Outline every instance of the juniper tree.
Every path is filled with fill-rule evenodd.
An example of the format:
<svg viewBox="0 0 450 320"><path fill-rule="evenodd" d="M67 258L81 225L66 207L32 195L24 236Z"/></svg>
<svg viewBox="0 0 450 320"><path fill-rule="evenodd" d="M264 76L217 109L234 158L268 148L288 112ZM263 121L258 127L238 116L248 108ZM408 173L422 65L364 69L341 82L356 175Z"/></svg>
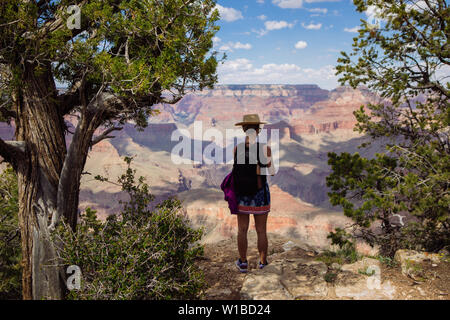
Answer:
<svg viewBox="0 0 450 320"><path fill-rule="evenodd" d="M211 51L213 37L219 28L215 24L218 18L214 0L73 0L3 0L0 7L0 108L1 120L14 123L16 143L0 140L0 156L12 165L18 176L19 210L23 259L23 295L24 299L61 298L62 286L53 243L49 239L49 233L63 216L74 229L76 227L80 179L90 147L109 137L126 122L132 121L139 127L144 127L148 117L154 113L154 105L160 103L177 103L188 90L198 90L212 86L217 80L216 72L217 62L216 53ZM70 132L65 118L69 114L78 118L74 132ZM59 92L55 83L63 83L66 88L65 92ZM99 127L105 127L100 135L93 136ZM70 145L66 146L66 135L72 135ZM77 7L82 15L77 27Z"/></svg>
<svg viewBox="0 0 450 320"><path fill-rule="evenodd" d="M332 205L342 205L345 214L355 221L356 233L373 244L379 244L385 254L392 255L398 247L406 247L430 250L438 250L450 242L450 196L449 192L450 172L449 144L450 98L450 9L445 0L408 1L404 0L353 0L359 12L376 12L376 18L372 21L362 21L358 36L354 38L352 53L342 52L338 62L337 70L342 84L350 84L353 88L363 84L380 95L380 102L368 105L355 112L357 123L355 129L374 139L386 139L386 150L372 159L363 158L358 154L329 154L329 163L333 170L327 181L327 185L332 188L329 194ZM392 223L396 214L409 217L409 224ZM382 233L377 235L371 227L375 221L381 222ZM335 240L337 235L343 233L339 230L330 237Z"/></svg>

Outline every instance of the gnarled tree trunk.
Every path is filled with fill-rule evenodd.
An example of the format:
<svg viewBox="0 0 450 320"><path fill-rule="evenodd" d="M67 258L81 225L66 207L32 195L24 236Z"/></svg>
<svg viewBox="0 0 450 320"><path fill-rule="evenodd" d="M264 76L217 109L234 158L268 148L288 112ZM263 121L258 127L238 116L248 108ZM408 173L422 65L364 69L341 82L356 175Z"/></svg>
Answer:
<svg viewBox="0 0 450 320"><path fill-rule="evenodd" d="M25 156L17 165L19 193L19 219L22 241L23 267L23 299L62 299L63 288L60 276L60 269L54 245L50 239L49 222L56 209L56 197L59 178L66 152L63 120L56 103L56 89L50 72L36 72L33 65L26 65L23 82L25 86L21 88L14 97L14 102L17 114L16 129L16 140L24 142L24 148ZM49 66L47 70L51 70Z"/></svg>
<svg viewBox="0 0 450 320"><path fill-rule="evenodd" d="M22 239L23 269L23 299L61 299L65 290L65 276L56 251L56 245L50 238L52 228L58 223L60 217L64 217L74 231L77 224L80 180L95 130L101 125L105 109L99 108L98 102L103 102L101 98L82 110L69 150L66 149L64 116L62 111L65 106L59 105L50 66L43 71L35 71L34 65L26 65L23 82L26 86L21 88L13 98L17 115L16 128L16 138L22 146L23 156L14 164L18 175L19 197L19 221Z"/></svg>

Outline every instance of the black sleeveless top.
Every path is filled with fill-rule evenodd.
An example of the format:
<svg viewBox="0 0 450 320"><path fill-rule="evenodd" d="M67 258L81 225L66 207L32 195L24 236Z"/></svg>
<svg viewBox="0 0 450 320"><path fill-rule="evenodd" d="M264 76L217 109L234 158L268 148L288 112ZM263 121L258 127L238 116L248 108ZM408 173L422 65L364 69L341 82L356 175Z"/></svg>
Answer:
<svg viewBox="0 0 450 320"><path fill-rule="evenodd" d="M242 144L238 145L234 157L233 173L234 187L236 194L242 196L252 196L259 192L257 178L257 167L258 163L262 167L268 167L260 161L260 144L259 142L255 145L247 146ZM264 188L268 178L265 175L261 175L262 183L262 187Z"/></svg>

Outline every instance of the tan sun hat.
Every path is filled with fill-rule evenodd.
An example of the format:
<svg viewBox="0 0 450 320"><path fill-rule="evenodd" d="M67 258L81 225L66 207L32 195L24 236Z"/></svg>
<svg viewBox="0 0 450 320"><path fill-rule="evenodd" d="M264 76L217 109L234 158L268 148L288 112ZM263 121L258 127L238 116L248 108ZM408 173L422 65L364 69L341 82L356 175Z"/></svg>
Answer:
<svg viewBox="0 0 450 320"><path fill-rule="evenodd" d="M235 124L235 126L258 124L267 124L267 122L261 122L258 114L248 114L243 116L243 121Z"/></svg>

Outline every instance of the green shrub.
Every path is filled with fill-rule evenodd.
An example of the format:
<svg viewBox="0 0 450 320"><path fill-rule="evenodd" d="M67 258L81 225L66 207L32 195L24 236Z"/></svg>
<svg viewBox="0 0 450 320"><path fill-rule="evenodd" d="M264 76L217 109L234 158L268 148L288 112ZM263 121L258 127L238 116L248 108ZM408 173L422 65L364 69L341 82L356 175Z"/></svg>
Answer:
<svg viewBox="0 0 450 320"><path fill-rule="evenodd" d="M333 272L327 272L324 276L324 280L329 283L334 283L337 277L337 273Z"/></svg>
<svg viewBox="0 0 450 320"><path fill-rule="evenodd" d="M335 232L330 232L327 238L331 240L331 244L336 246L340 249L334 250L327 250L320 254L317 259L318 260L330 265L333 263L344 264L353 263L359 260L361 258L357 252L355 243L353 242L352 235L348 233L343 229L339 228L336 228Z"/></svg>
<svg viewBox="0 0 450 320"><path fill-rule="evenodd" d="M21 299L22 295L21 272L22 272L21 263L21 250L20 231L18 225L18 201L17 178L13 170L8 167L0 176L0 299Z"/></svg>
<svg viewBox="0 0 450 320"><path fill-rule="evenodd" d="M355 246L351 245L346 245L336 250L327 250L320 254L316 259L323 262L329 266L333 264L333 263L337 263L341 265L354 263L360 259L360 255L357 252Z"/></svg>
<svg viewBox="0 0 450 320"><path fill-rule="evenodd" d="M381 255L371 257L378 260L387 267L392 268L396 267L398 266L398 262L396 262L394 258L388 257Z"/></svg>
<svg viewBox="0 0 450 320"><path fill-rule="evenodd" d="M169 198L150 210L148 205L154 199L142 177L135 183L134 177L135 171L130 168L131 158L125 158L128 165L127 172L118 180L122 187L130 196L130 201L123 203L124 208L119 216L111 215L103 222L98 220L94 211L88 209L82 216L76 231L74 232L64 224L54 234L63 245L60 254L64 264L79 266L82 272L82 289L70 291L68 299L150 299L155 300L178 299L197 299L205 285L202 274L195 264L195 260L203 254L203 247L198 244L203 231L191 229L182 209L181 202L174 198ZM97 177L103 181L108 179Z"/></svg>

